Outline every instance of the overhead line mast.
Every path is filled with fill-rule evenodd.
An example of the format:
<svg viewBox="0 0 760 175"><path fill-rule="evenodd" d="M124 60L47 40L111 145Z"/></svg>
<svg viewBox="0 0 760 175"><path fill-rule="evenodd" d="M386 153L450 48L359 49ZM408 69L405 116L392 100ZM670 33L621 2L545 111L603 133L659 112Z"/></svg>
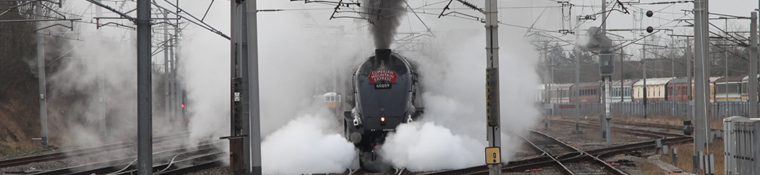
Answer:
<svg viewBox="0 0 760 175"><path fill-rule="evenodd" d="M501 134L500 128L499 79L499 67L498 22L498 0L487 0L485 8L486 34L487 65L486 74L486 93L487 115L487 135L489 147L486 148L486 164L488 164L490 175L501 175L501 167L502 167L500 154Z"/></svg>

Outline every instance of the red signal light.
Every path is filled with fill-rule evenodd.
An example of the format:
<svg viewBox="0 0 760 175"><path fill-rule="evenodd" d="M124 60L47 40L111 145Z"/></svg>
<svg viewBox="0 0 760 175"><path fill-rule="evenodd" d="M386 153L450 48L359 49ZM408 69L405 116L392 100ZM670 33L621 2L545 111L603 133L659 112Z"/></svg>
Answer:
<svg viewBox="0 0 760 175"><path fill-rule="evenodd" d="M183 104L181 104L181 107L184 108L186 106Z"/></svg>

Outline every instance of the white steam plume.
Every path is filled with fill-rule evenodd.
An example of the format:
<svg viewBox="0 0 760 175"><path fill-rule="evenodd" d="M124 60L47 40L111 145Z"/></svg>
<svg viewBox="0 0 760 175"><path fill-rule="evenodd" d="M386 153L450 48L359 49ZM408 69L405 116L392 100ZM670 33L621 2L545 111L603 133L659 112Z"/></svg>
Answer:
<svg viewBox="0 0 760 175"><path fill-rule="evenodd" d="M488 145L486 141L485 102L485 83L486 53L483 48L485 44L485 29L476 24L466 23L458 26L474 26L471 28L450 30L447 34L439 34L429 42L431 46L419 52L405 54L417 64L421 77L425 110L422 120L409 124L399 126L395 134L390 135L382 147L381 156L396 167L406 167L413 171L459 168L482 165L484 160L483 148ZM530 44L525 44L524 29L516 30L512 28L500 27L500 73L502 161L507 162L512 159L514 152L522 142L518 135L523 134L538 122L539 113L536 109L532 100L539 80L535 70L538 56ZM514 15L500 21L525 21L524 16Z"/></svg>
<svg viewBox="0 0 760 175"><path fill-rule="evenodd" d="M374 38L375 47L378 49L390 49L390 44L394 41L394 37L397 29L400 24L401 17L406 13L404 9L404 0L364 0L364 7L368 20L372 23L369 28Z"/></svg>
<svg viewBox="0 0 760 175"><path fill-rule="evenodd" d="M351 165L356 155L354 146L339 134L342 127L336 118L321 105L313 107L289 122L285 125L266 137L262 144L262 152L263 164L263 172L266 174L305 174L321 172L341 172Z"/></svg>
<svg viewBox="0 0 760 175"><path fill-rule="evenodd" d="M219 137L230 135L230 86L231 82L230 75L230 57L229 40L192 25L183 31L183 36L179 43L182 47L178 50L179 54L179 76L183 81L182 87L187 91L187 112L189 137L188 144L195 145L211 141L220 142ZM230 26L229 3L222 3L211 6L206 22L221 31L229 31ZM208 6L208 2L192 1L183 1L181 5L187 12L195 14L205 12ZM228 142L223 141L220 149L229 151Z"/></svg>
<svg viewBox="0 0 760 175"><path fill-rule="evenodd" d="M74 31L67 32L66 38L75 38L79 40L63 40L67 44L61 48L52 48L48 45L46 50L60 49L66 53L61 55L47 55L50 59L58 58L52 63L61 64L57 73L47 75L49 82L48 91L50 136L59 139L65 146L94 146L110 142L130 140L136 138L136 133L132 132L136 126L136 74L135 47L129 37L135 32L117 28L97 28L86 24L75 24ZM86 10L89 3L84 2L69 2L65 4L68 10L76 13ZM52 34L56 30L65 30L69 29L50 28ZM159 125L167 124L162 121L153 123ZM103 34L97 36L96 30ZM102 127L104 120L107 127ZM163 117L157 115L156 120ZM46 42L53 42L49 38Z"/></svg>
<svg viewBox="0 0 760 175"><path fill-rule="evenodd" d="M482 39L470 39L463 42L451 41L447 43L461 43L448 48L436 48L445 54L435 56L417 55L409 58L417 58L424 89L423 99L425 107L425 113L422 120L411 124L404 124L398 127L396 133L390 135L381 149L381 156L396 167L405 167L413 171L420 171L459 168L480 165L484 160L483 148L487 146L485 116L485 51L475 43L484 43ZM539 115L531 100L538 80L534 70L535 59L523 59L525 55L509 54L511 50L502 50L501 85L501 92L502 161L509 161L521 141L517 136L536 124Z"/></svg>
<svg viewBox="0 0 760 175"><path fill-rule="evenodd" d="M372 44L356 42L360 39L345 37L353 34L335 32L340 28L350 29L351 24L333 23L322 18L303 20L311 11L278 13L259 13L258 30L261 125L263 170L268 173L287 174L324 172L339 172L346 169L354 156L353 146L331 129L342 129L338 119L325 111L314 106L315 96L332 91L343 92L338 89L346 85L342 82L336 83L335 78L350 76L349 70L373 52L362 53L361 49ZM186 32L182 54L186 56L181 66L182 77L186 82L189 104L191 143L196 144L206 140L218 140L218 137L229 135L230 87L230 56L229 41L205 30L193 26ZM221 31L229 31L229 1L222 3L217 2L208 13L206 21ZM283 1L258 1L259 8L301 8L302 4ZM199 2L197 7L194 1L184 3L188 12L196 14L205 12L208 2ZM305 28L304 24L318 26L312 23L328 26L324 28ZM323 102L319 108L326 108ZM369 41L363 37L360 41Z"/></svg>
<svg viewBox="0 0 760 175"><path fill-rule="evenodd" d="M323 130L319 133L314 130L338 127L322 121L327 117L310 109L313 96L332 89L334 77L348 78L352 68L372 54L372 49L363 42L369 42L371 38L344 38L354 34L352 21L318 18L303 20L304 16L317 16L310 11L299 12L259 13L259 51L261 90L261 116L264 153L264 169L269 173L285 174L333 171L332 164L344 166L342 156L336 156L329 165L293 167L283 167L268 162L303 164L299 158L313 159L310 163L317 164L320 157L282 156L265 152L277 152L293 143L301 143L297 139L309 140L312 146L322 143L340 148L346 140L334 139L333 131ZM412 170L428 170L479 165L483 163L483 148L486 144L485 136L485 36L483 26L477 22L446 19L427 18L423 16L430 26L472 26L463 30L452 30L447 34L437 34L437 38L427 43L434 46L420 52L401 53L415 62L422 77L426 110L424 118L415 124L400 127L398 132L387 138L380 154L397 167L408 167ZM525 31L501 27L501 67L502 147L503 161L511 160L512 150L522 142L515 136L536 124L538 113L531 102L538 79L534 69L537 56L532 47L521 40ZM207 135L222 136L228 134L229 102L229 81L220 77L229 77L229 42L194 38L199 41L194 44L220 46L224 48L186 48L200 52L209 52L209 54L196 56L199 64L195 66L184 66L187 70L217 78L219 82L209 80L206 84L207 89L196 89L193 93L205 94L194 100L209 100L209 104L219 105L206 107L208 115L196 115L198 122L216 120L219 125L209 125L202 131ZM301 8L300 4L276 1L261 1L258 8ZM328 28L303 28L301 21L310 24L313 20L322 25L343 26L348 29L344 34ZM212 7L209 17L230 16L226 4ZM426 161L425 157L445 158L452 153L465 158L440 161ZM303 155L320 156L320 149L304 149ZM344 155L353 150L343 149L329 149L336 155ZM200 71L217 64L222 71ZM228 17L220 20L223 24L220 30L227 31ZM312 132L306 133L300 128L310 128ZM205 35L214 35L203 31L197 31ZM430 148L430 151L410 151ZM388 41L386 47L390 46L393 37ZM521 21L525 17L514 16ZM500 21L515 21L507 18ZM519 1L524 5L530 1ZM330 15L331 11L319 15Z"/></svg>

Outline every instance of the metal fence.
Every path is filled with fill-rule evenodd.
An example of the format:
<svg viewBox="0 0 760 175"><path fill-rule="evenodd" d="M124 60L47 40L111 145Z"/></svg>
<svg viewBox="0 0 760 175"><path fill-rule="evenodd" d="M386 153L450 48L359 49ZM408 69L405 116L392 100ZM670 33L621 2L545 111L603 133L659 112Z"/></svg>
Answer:
<svg viewBox="0 0 760 175"><path fill-rule="evenodd" d="M749 112L749 102L712 102L708 111L710 119L720 119L731 116L743 116L747 117ZM656 102L647 102L646 115L662 115L680 117L685 117L689 112L689 102L665 101L660 101ZM611 107L610 111L613 116L644 116L645 112L643 102L617 102L609 104ZM580 103L578 109L579 115L584 116L596 116L604 113L603 104L599 103ZM552 115L575 116L575 105L571 103L564 104L552 104Z"/></svg>

